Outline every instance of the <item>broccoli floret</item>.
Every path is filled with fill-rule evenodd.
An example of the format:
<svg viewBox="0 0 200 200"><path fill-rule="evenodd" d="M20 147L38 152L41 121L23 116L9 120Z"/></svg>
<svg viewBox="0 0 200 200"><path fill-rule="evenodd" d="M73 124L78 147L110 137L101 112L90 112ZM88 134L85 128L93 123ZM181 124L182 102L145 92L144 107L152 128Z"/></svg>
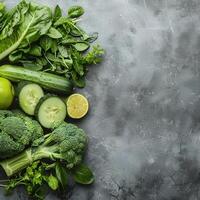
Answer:
<svg viewBox="0 0 200 200"><path fill-rule="evenodd" d="M16 143L13 139L13 138L8 135L8 134L4 132L0 132L0 146L1 144L0 151L0 156L1 158L5 158L7 157L16 155L16 152L20 152L24 150L24 146L19 143Z"/></svg>
<svg viewBox="0 0 200 200"><path fill-rule="evenodd" d="M37 139L43 136L43 130L39 123L37 121L33 120L30 118L20 113L16 113L18 114L14 114L18 117L23 120L24 123L27 128L31 134L29 138L30 141L32 142Z"/></svg>
<svg viewBox="0 0 200 200"><path fill-rule="evenodd" d="M19 116L18 114L8 111L0 111L0 158L2 159L11 157L19 153L25 149L26 147L36 139L42 136L43 136L43 131L39 123L29 118L22 115Z"/></svg>
<svg viewBox="0 0 200 200"><path fill-rule="evenodd" d="M11 111L5 110L0 110L0 123L1 125L1 120L6 118L10 116L13 116L13 113Z"/></svg>
<svg viewBox="0 0 200 200"><path fill-rule="evenodd" d="M43 159L49 159L53 161L59 160L66 164L66 168L70 169L74 167L79 164L82 160L83 154L87 144L87 137L84 131L75 125L64 122L53 131L53 132L42 137L34 141L34 145L19 155L13 158L4 161L0 163L3 168L8 176L10 176L26 167L35 161Z"/></svg>
<svg viewBox="0 0 200 200"><path fill-rule="evenodd" d="M69 124L64 122L57 128L48 136L43 144L45 148L45 152L47 157L50 157L54 159L59 159L67 161L67 166L68 168L72 168L76 165L80 163L82 159L82 155L85 149L86 144L87 142L87 138L85 132L81 129L76 126L77 125ZM39 151L39 155L41 154Z"/></svg>

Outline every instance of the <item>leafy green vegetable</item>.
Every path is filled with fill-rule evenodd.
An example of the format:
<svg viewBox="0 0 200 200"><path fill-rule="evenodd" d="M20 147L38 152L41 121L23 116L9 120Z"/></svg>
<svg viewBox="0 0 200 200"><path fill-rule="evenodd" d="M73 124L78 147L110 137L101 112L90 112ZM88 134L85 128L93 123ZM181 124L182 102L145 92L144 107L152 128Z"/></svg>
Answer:
<svg viewBox="0 0 200 200"><path fill-rule="evenodd" d="M80 165L74 169L73 174L74 180L78 183L88 185L86 184L90 184L94 182L94 176L92 172L86 165L82 164Z"/></svg>
<svg viewBox="0 0 200 200"><path fill-rule="evenodd" d="M97 64L101 62L102 61L102 57L104 54L105 53L103 49L98 45L94 46L93 45L93 50L88 53L84 58L84 63L87 64Z"/></svg>
<svg viewBox="0 0 200 200"><path fill-rule="evenodd" d="M62 34L56 29L52 27L48 30L50 31L46 34L51 38L58 39L58 38L62 38Z"/></svg>
<svg viewBox="0 0 200 200"><path fill-rule="evenodd" d="M58 20L62 15L62 12L60 7L59 6L58 4L55 8L54 13L53 20L54 22Z"/></svg>
<svg viewBox="0 0 200 200"><path fill-rule="evenodd" d="M29 70L39 71L43 69L43 65L39 63L41 62L40 61L36 62L38 61L35 62L30 60L31 61L28 61L24 60L26 61L21 60L20 62L22 63L24 68L31 69Z"/></svg>
<svg viewBox="0 0 200 200"><path fill-rule="evenodd" d="M73 7L69 8L68 12L68 16L71 18L77 18L83 15L84 13L84 9L80 6L71 6Z"/></svg>
<svg viewBox="0 0 200 200"><path fill-rule="evenodd" d="M82 52L80 51L85 51L91 46L86 42L81 42L77 43L74 45L73 46L76 50Z"/></svg>
<svg viewBox="0 0 200 200"><path fill-rule="evenodd" d="M47 170L48 165L45 163L37 161L38 162L33 162L30 166L26 168L26 170L17 175L15 175L12 179L5 181L5 185L4 186L7 192L11 193L13 189L20 185L24 186L28 194L35 199L43 200L45 196L45 190L44 190L47 184L53 186L54 189L56 185L53 180L49 174Z"/></svg>
<svg viewBox="0 0 200 200"><path fill-rule="evenodd" d="M13 51L15 52L11 52L13 53L9 55L9 59L12 63L13 62L20 60L23 56L23 52L19 51Z"/></svg>
<svg viewBox="0 0 200 200"><path fill-rule="evenodd" d="M30 50L29 53L30 55L37 56L41 56L42 55L42 51L41 47L37 45L33 45Z"/></svg>
<svg viewBox="0 0 200 200"><path fill-rule="evenodd" d="M40 36L46 34L51 26L52 22L51 19L52 17L50 8L44 6L40 6L30 3L28 3L24 0L22 0L16 7L15 9L7 13L7 18L4 24L0 33L0 60L1 60L7 56L16 49L19 48L25 48L33 42L38 40Z"/></svg>
<svg viewBox="0 0 200 200"><path fill-rule="evenodd" d="M44 51L47 52L52 46L52 42L53 44L52 40L53 41L50 37L46 36L42 36L44 37L40 38L40 44Z"/></svg>
<svg viewBox="0 0 200 200"><path fill-rule="evenodd" d="M60 45L59 44L58 49L62 57L63 56L64 58L68 58L69 56L68 51L66 47L62 45Z"/></svg>
<svg viewBox="0 0 200 200"><path fill-rule="evenodd" d="M80 6L73 6L68 9L68 16L63 16L62 13L61 8L57 5L52 15L50 8L35 4L29 3L25 0L22 0L13 10L5 13L3 5L2 6L2 12L6 17L5 23L1 23L1 14L0 17L0 60L9 56L9 61L18 65L22 65L33 70L49 72L66 77L72 80L76 87L85 87L85 77L87 73L89 65L101 63L104 50L99 45L93 46L93 50L90 50L91 44L93 42L98 38L98 33L88 34L78 25L78 18L84 14L84 9ZM0 8L0 14L1 12L1 6Z"/></svg>
<svg viewBox="0 0 200 200"><path fill-rule="evenodd" d="M57 161L55 169L57 180L58 178L60 185L61 183L62 188L65 189L67 185L68 177L68 173L67 175L66 169L64 169L62 165L58 162Z"/></svg>
<svg viewBox="0 0 200 200"><path fill-rule="evenodd" d="M7 10L2 2L0 5L0 61L9 63L0 67L0 75L13 81L27 80L38 83L45 88L54 91L64 91L66 94L72 90L72 82L78 87L85 87L85 78L88 71L88 66L101 62L105 51L98 45L91 45L98 37L98 33L88 34L78 23L79 19L84 13L84 9L80 6L73 6L68 9L67 16L63 16L61 8L57 5L53 13L49 7L39 5L25 0L21 0L19 4L12 10ZM44 199L46 187L55 190L61 190L66 188L71 175L75 182L82 184L90 184L94 182L94 176L91 170L87 166L82 163L84 151L87 144L87 137L82 129L80 129L73 124L63 123L59 125L50 133L43 136L43 131L38 123L18 112L0 111L0 158L6 160L1 160L0 164L10 178L4 181L0 181L0 186L5 187L8 192L20 185L24 186L28 194L35 199ZM20 65L24 67L15 67ZM16 66L12 66L13 62Z"/></svg>
<svg viewBox="0 0 200 200"><path fill-rule="evenodd" d="M47 181L48 179L48 184L51 189L53 190L57 190L59 186L58 183L58 179L54 176L52 174L48 177Z"/></svg>

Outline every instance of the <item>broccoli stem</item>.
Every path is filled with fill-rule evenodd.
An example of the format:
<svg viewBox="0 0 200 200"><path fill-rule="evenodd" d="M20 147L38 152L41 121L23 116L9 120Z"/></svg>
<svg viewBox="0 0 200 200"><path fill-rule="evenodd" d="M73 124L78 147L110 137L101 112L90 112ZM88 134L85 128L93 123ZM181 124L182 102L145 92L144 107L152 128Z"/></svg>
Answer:
<svg viewBox="0 0 200 200"><path fill-rule="evenodd" d="M0 164L4 170L7 176L11 176L16 173L22 170L28 166L33 162L37 160L40 160L44 158L48 158L52 160L55 160L55 158L59 158L60 156L60 154L56 153L57 149L58 149L57 145L47 146L47 147L42 145L41 146L36 148L37 149L32 149L30 148L18 155L12 158L4 160L5 161L0 162Z"/></svg>
<svg viewBox="0 0 200 200"><path fill-rule="evenodd" d="M44 158L48 158L52 160L57 157L56 155L58 154L54 153L57 151L58 147L57 145L47 146L43 146L43 145L38 148L37 149L32 155L34 161L36 160L40 160Z"/></svg>
<svg viewBox="0 0 200 200"><path fill-rule="evenodd" d="M27 150L16 156L12 158L5 160L1 162L0 163L0 164L4 170L7 176L11 176L16 173L20 171L25 168L33 162L32 154L32 150L31 149L27 149Z"/></svg>

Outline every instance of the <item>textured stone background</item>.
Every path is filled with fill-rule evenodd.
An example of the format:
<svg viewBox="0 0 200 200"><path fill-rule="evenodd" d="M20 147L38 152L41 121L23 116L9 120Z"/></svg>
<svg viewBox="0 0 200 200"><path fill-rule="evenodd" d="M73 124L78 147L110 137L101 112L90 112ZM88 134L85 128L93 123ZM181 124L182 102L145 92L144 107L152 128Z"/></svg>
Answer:
<svg viewBox="0 0 200 200"><path fill-rule="evenodd" d="M89 32L97 31L100 35L99 42L107 51L104 62L99 66L91 67L87 82L87 86L82 92L89 98L91 106L90 114L80 122L80 126L86 130L90 138L88 154L86 159L96 174L96 182L92 187L70 186L68 194L63 195L49 194L46 199L79 200L200 200L200 194L200 85L200 0L83 0L60 0L56 1L48 0L38 1L53 6L59 3L65 11L68 6L74 4L80 4L85 7L86 13L81 23ZM1 191L0 200L23 200L27 199L22 190L18 190L12 197L4 197ZM6 4L12 6L19 1L5 0Z"/></svg>

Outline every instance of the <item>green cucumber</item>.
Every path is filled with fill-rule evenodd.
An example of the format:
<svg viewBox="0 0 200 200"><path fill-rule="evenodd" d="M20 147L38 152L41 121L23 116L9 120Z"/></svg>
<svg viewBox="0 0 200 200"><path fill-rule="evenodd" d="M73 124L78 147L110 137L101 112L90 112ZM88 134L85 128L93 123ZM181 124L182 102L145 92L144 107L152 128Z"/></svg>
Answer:
<svg viewBox="0 0 200 200"><path fill-rule="evenodd" d="M38 120L43 127L48 128L52 128L56 126L58 124L62 122L63 122L66 117L67 112L66 105L64 101L58 97L53 95L47 95L43 97L42 97L36 107L35 111L35 115Z"/></svg>
<svg viewBox="0 0 200 200"><path fill-rule="evenodd" d="M73 85L71 81L68 79L64 77L61 77L61 76L49 73L40 71L36 71L21 67L17 66L9 65L4 65L0 67L0 77L6 78L12 81L18 82L23 81L28 81L33 82L40 85L43 88L53 92L63 93L63 94L67 95L71 93L73 89Z"/></svg>
<svg viewBox="0 0 200 200"><path fill-rule="evenodd" d="M30 115L34 115L35 110L36 106L41 98L44 96L44 93L42 89L38 84L32 83L22 83L18 85L19 89L19 94L18 99L19 97L19 102L20 106L24 112Z"/></svg>

